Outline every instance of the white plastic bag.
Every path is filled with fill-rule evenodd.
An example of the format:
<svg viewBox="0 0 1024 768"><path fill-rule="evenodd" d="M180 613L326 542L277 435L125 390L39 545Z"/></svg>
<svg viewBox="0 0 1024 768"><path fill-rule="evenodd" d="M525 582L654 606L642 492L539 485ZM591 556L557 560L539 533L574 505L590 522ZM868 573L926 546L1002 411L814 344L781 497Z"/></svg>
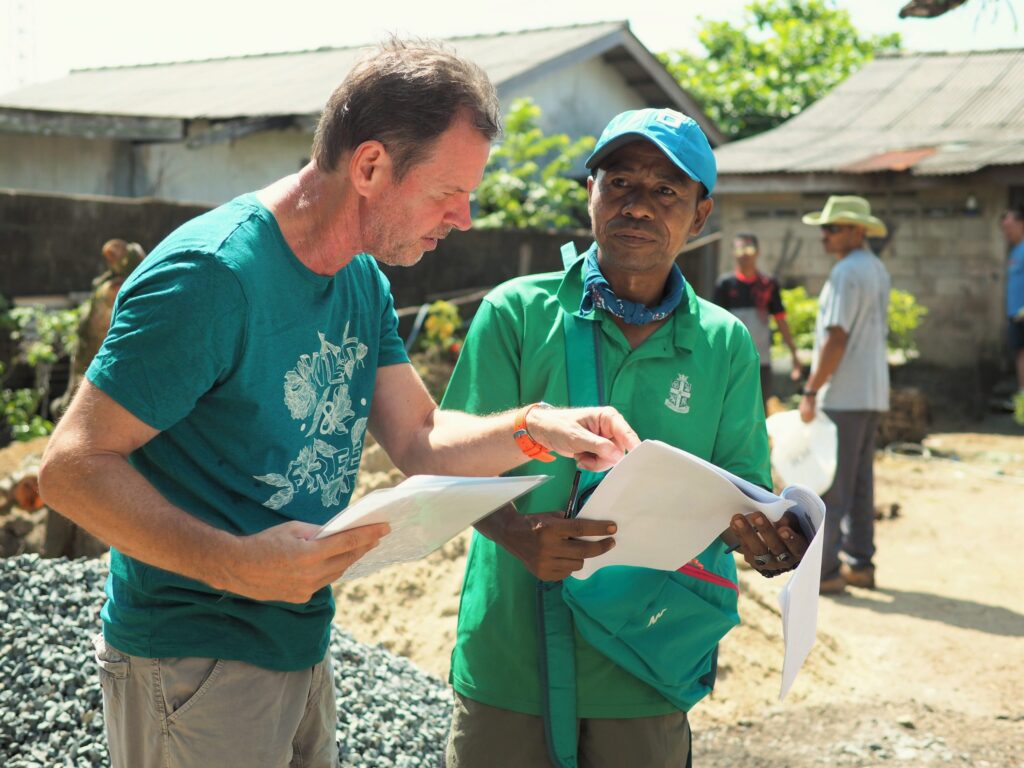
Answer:
<svg viewBox="0 0 1024 768"><path fill-rule="evenodd" d="M837 426L818 408L812 422L803 423L797 410L776 413L766 420L767 430L772 442L771 459L773 467L785 485L803 485L820 495L825 493L833 482L837 460Z"/></svg>

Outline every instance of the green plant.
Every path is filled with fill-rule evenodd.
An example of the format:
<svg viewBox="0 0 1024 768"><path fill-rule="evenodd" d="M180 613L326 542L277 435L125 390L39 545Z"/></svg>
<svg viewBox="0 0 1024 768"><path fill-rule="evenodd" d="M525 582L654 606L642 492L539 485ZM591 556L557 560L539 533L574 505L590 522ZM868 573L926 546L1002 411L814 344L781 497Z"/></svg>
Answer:
<svg viewBox="0 0 1024 768"><path fill-rule="evenodd" d="M888 313L888 347L890 351L899 351L905 353L917 352L915 333L928 312L927 308L917 303L916 298L909 292L896 289L891 289ZM796 345L800 349L812 349L814 344L814 331L818 308L818 298L809 296L803 286L790 289L784 289L780 292L786 312L786 318ZM774 344L781 349L781 338L776 330L773 340Z"/></svg>
<svg viewBox="0 0 1024 768"><path fill-rule="evenodd" d="M1024 427L1024 391L1019 391L1013 396L1014 410L1014 418L1016 423Z"/></svg>
<svg viewBox="0 0 1024 768"><path fill-rule="evenodd" d="M456 341L456 334L462 323L458 308L455 304L442 300L436 300L431 305L424 323L420 341L420 348L426 351L433 349L439 351L447 352Z"/></svg>
<svg viewBox="0 0 1024 768"><path fill-rule="evenodd" d="M39 415L38 411L41 401L41 393L37 390L25 388L13 389L1 388L0 393L0 412L2 412L3 422L9 428L11 438L18 441L25 441L50 434L53 429L53 423Z"/></svg>
<svg viewBox="0 0 1024 768"><path fill-rule="evenodd" d="M784 289L780 291L782 301L786 311L786 319L796 346L800 349L812 349L814 341L814 330L818 307L818 301L816 297L810 297L804 287L800 286L790 289ZM782 342L780 335L776 329L773 335L773 343L781 348Z"/></svg>
<svg viewBox="0 0 1024 768"><path fill-rule="evenodd" d="M67 309L51 309L38 305L23 307L18 307L8 310L7 315L13 327L10 336L19 346L18 359L34 367L54 363L61 357L70 353L76 343L79 318L79 308Z"/></svg>
<svg viewBox="0 0 1024 768"><path fill-rule="evenodd" d="M915 297L907 291L892 289L890 293L890 299L888 313L888 345L890 349L908 352L916 352L917 348L914 336L924 317L929 312L927 308L917 303Z"/></svg>
<svg viewBox="0 0 1024 768"><path fill-rule="evenodd" d="M49 401L50 375L53 366L60 358L68 353L77 341L78 309L47 309L41 306L8 308L5 304L0 307L0 332L6 333L15 346L14 362L26 363L35 370L35 388L14 388L0 387L0 424L6 425L14 440L28 440L52 433L53 423L41 415ZM0 384L6 379L6 366L0 361Z"/></svg>
<svg viewBox="0 0 1024 768"><path fill-rule="evenodd" d="M542 110L529 99L519 99L513 102L505 120L504 139L492 149L484 176L474 196L479 210L473 226L484 228L506 227L513 228L573 228L583 226L588 222L586 189L569 176L575 159L594 148L595 138L587 136L573 141L565 134L545 135L538 125Z"/></svg>
<svg viewBox="0 0 1024 768"><path fill-rule="evenodd" d="M742 138L771 129L804 110L872 58L876 49L900 49L899 33L877 37L862 35L851 23L848 12L825 0L756 0L746 5L743 21L736 26L726 21L713 21L698 17L701 26L697 36L704 51L673 50L658 55L673 76L700 104L710 119L730 138Z"/></svg>

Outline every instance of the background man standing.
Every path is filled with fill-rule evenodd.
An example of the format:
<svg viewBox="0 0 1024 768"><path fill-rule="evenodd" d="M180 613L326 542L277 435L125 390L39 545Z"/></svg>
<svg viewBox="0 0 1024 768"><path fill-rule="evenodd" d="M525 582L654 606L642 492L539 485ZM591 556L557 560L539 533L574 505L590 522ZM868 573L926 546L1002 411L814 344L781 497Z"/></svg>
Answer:
<svg viewBox="0 0 1024 768"><path fill-rule="evenodd" d="M838 260L821 292L816 323L812 369L802 393L799 410L804 422L812 421L818 404L836 424L838 433L837 469L833 484L823 498L827 509L823 546L821 592L825 594L843 592L846 584L874 589L874 502L873 465L876 433L881 414L889 409L889 379L887 359L888 308L891 279L880 259L868 249L866 237L886 235L885 223L871 215L869 201L857 196L831 196L822 211L803 216L803 223L820 226L825 251Z"/></svg>
<svg viewBox="0 0 1024 768"><path fill-rule="evenodd" d="M330 97L316 131L311 162L300 171L188 222L163 241L128 278L118 294L110 332L49 444L39 478L45 501L113 546L97 655L111 758L115 768L272 765L337 766L335 696L328 644L334 605L329 585L388 532L385 525L367 526L313 541L315 531L349 502L368 430L405 473L495 474L527 461L514 436L522 428L545 447L587 465L608 467L637 439L612 408L499 414L486 418L439 411L405 355L387 280L375 262L409 267L452 231L470 228L469 196L479 183L498 127L498 100L482 69L432 44L392 41L357 64Z"/></svg>
<svg viewBox="0 0 1024 768"><path fill-rule="evenodd" d="M1007 273L1007 300L1006 309L1009 320L1009 343L1014 359L1016 373L1018 397L1024 392L1024 206L1019 206L1006 212L1001 222L1002 229L1010 249Z"/></svg>
<svg viewBox="0 0 1024 768"><path fill-rule="evenodd" d="M771 361L772 331L769 319L774 320L784 342L790 351L792 365L790 377L795 383L801 379L802 371L797 352L786 318L778 283L774 277L762 273L756 268L760 250L756 236L746 233L737 235L733 242L733 253L735 261L735 271L720 276L714 291L713 301L733 313L744 323L751 335L760 359L760 377L763 402L767 411L767 402L772 393L772 372Z"/></svg>

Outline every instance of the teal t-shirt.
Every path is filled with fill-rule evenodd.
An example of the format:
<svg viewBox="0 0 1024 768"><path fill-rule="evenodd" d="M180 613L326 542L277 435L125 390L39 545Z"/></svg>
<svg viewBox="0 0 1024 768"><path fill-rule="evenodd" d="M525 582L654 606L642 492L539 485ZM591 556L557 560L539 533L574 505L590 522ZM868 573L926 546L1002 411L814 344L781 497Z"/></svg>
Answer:
<svg viewBox="0 0 1024 768"><path fill-rule="evenodd" d="M601 310L583 317L598 325L605 400L625 416L641 439L657 439L688 451L759 485L770 487L769 453L759 384L760 362L746 327L728 311L700 299L687 284L682 302L669 320L634 350L609 315ZM559 309L579 315L582 286L579 261L566 272L526 276L500 286L487 296L475 316L442 406L485 415L542 400L557 406L569 404L564 333ZM542 713L536 611L536 580L519 560L485 536L474 533L467 563L450 678L457 693L492 706L537 715ZM576 633L577 715L588 719L658 716L677 710L662 694L608 660ZM575 464L561 457L553 463L528 462L509 474L552 474L553 479L516 502L521 513L528 514L564 509ZM735 581L735 560L718 541L698 556L703 567ZM665 503L686 504L685 496Z"/></svg>
<svg viewBox="0 0 1024 768"><path fill-rule="evenodd" d="M348 504L359 466L378 367L407 362L388 282L370 255L359 255L334 276L317 275L304 266L288 246L272 214L250 193L184 224L155 248L118 293L109 334L86 374L92 383L160 434L129 456L129 461L168 501L217 528L244 536L292 520L322 524ZM205 584L150 566L113 550L103 617L106 640L125 653L146 657L194 656L241 660L274 670L296 670L316 664L326 652L334 606L330 588L324 587L305 605L256 601L214 590Z"/></svg>

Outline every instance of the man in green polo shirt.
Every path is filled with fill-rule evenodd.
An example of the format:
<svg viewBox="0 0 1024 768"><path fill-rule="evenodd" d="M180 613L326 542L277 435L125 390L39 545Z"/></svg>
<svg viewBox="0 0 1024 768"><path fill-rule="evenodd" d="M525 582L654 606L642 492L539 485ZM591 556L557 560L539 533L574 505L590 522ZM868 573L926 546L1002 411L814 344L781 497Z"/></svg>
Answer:
<svg viewBox="0 0 1024 768"><path fill-rule="evenodd" d="M527 276L499 286L484 301L473 322L442 406L484 414L541 401L561 406L575 400L567 384L565 314L594 330L597 370L572 373L598 377L597 390L624 415L641 438L661 440L695 454L759 485L770 487L769 454L759 387L759 359L746 328L731 313L697 297L674 262L689 238L699 233L711 212L716 169L711 147L695 122L675 111L650 109L623 113L609 123L587 163L589 208L596 243L563 272ZM543 715L545 695L538 636L537 583L562 580L613 545L614 521L564 520L564 510L575 468L570 460L548 463L528 462L513 473L549 473L555 478L519 502L478 523L468 560L450 676L456 698L447 756L447 766L539 766L550 762ZM578 755L560 764L592 766L683 766L690 755L686 712L597 651L576 632L575 648ZM759 515L750 521L737 516L730 530L698 556L699 566L734 601L735 562L729 548L738 546L751 564L768 575L792 568L803 553L807 541L786 523L774 527ZM713 649L703 668L713 676Z"/></svg>

